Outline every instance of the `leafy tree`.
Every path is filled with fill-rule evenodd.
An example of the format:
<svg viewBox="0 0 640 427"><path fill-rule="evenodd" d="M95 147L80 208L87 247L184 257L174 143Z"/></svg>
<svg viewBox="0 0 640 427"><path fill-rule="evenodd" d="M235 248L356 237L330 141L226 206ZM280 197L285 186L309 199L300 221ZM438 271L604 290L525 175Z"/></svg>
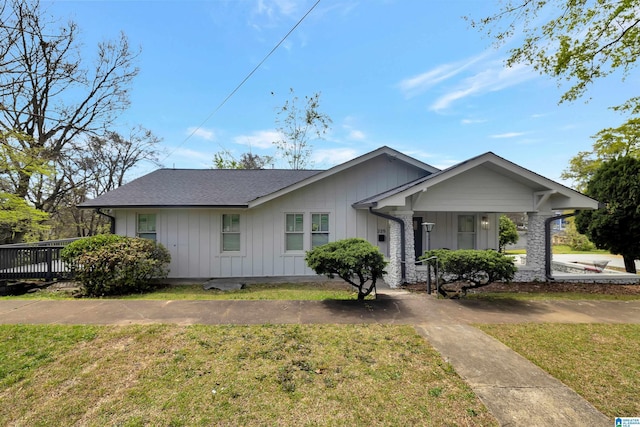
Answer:
<svg viewBox="0 0 640 427"><path fill-rule="evenodd" d="M576 217L575 222L577 230L585 235L598 247L623 256L626 271L630 273L636 273L635 260L640 258L640 160L630 157L623 157L618 159L606 161L595 173L587 185L586 194L604 204L605 208L580 212Z"/></svg>
<svg viewBox="0 0 640 427"><path fill-rule="evenodd" d="M6 243L19 242L23 240L38 240L39 235L47 230L44 221L48 219L47 213L37 209L21 197L11 193L12 186L11 175L2 175L2 171L7 172L15 165L32 174L48 175L52 170L44 163L39 155L40 150L32 149L23 150L13 146L8 142L12 139L17 140L28 139L28 136L15 132L0 132L0 243Z"/></svg>
<svg viewBox="0 0 640 427"><path fill-rule="evenodd" d="M137 53L130 50L127 38L122 34L118 40L101 42L97 47L96 57L89 65L82 61L77 26L72 21L61 25L43 11L38 0L6 0L0 10L0 79L0 130L18 132L29 138L8 138L5 142L14 149L38 157L40 164L55 168L56 174L45 175L25 167L11 158L9 167L1 172L6 191L26 200L37 209L47 212L55 211L64 195L74 189L66 179L70 172L63 170L62 158L74 141L86 134L95 134L111 125L119 113L129 106L129 85L138 72L134 64Z"/></svg>
<svg viewBox="0 0 640 427"><path fill-rule="evenodd" d="M516 224L506 215L501 215L499 219L499 251L504 252L505 246L509 244L514 244L518 242L519 237Z"/></svg>
<svg viewBox="0 0 640 427"><path fill-rule="evenodd" d="M519 63L531 65L541 73L557 78L559 82L569 82L570 86L559 101L573 101L583 96L593 82L619 72L624 80L637 64L636 59L640 49L640 20L638 16L638 2L631 0L616 1L606 0L506 0L498 12L482 19L471 21L472 26L482 29L500 44L520 35L524 36L523 42L511 50L506 64L510 66ZM638 110L640 97L634 95L622 107L632 110Z"/></svg>
<svg viewBox="0 0 640 427"><path fill-rule="evenodd" d="M357 238L350 238L329 243L315 248L307 252L305 259L307 265L317 273L326 275L330 278L337 276L358 289L358 300L362 300L374 290L377 279L383 278L386 262L383 255L376 246L363 239Z"/></svg>
<svg viewBox="0 0 640 427"><path fill-rule="evenodd" d="M277 150L287 162L292 169L303 169L309 166L312 149L311 138L314 136L320 140L326 134L332 121L328 115L319 111L320 105L320 92L310 96L305 96L305 105L302 109L298 104L300 100L295 94L293 89L290 89L291 99L287 100L277 113L276 124L282 139L273 142Z"/></svg>
<svg viewBox="0 0 640 427"><path fill-rule="evenodd" d="M439 282L444 284L440 288L440 293L446 297L452 294L457 296L460 292L464 297L468 290L488 285L498 281L508 281L512 280L517 270L511 258L493 250L449 250L439 249L425 252L419 259L426 259L435 256L438 267ZM446 285L468 283L461 286L459 291Z"/></svg>
<svg viewBox="0 0 640 427"><path fill-rule="evenodd" d="M631 118L619 127L613 128L607 128L602 130L593 136L595 140L592 151L584 151L580 152L570 160L569 168L565 170L561 176L564 179L570 179L574 181L577 189L584 192L588 183L603 163L609 160L614 160L623 157L629 157L640 158L640 118Z"/></svg>
<svg viewBox="0 0 640 427"><path fill-rule="evenodd" d="M0 191L0 244L10 243L15 241L15 235L18 234L25 236L26 240L38 240L39 233L43 232L48 228L43 224L48 218L47 213L38 210L31 206L23 199L12 194Z"/></svg>
<svg viewBox="0 0 640 427"><path fill-rule="evenodd" d="M261 156L250 152L242 154L240 160L238 160L227 150L215 153L213 161L215 169L263 169L268 165L273 164L273 158L270 156Z"/></svg>

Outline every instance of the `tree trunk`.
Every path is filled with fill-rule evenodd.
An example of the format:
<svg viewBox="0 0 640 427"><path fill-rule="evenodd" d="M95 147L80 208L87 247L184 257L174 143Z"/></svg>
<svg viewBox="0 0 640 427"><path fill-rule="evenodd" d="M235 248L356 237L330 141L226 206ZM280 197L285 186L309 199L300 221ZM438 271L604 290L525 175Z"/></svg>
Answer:
<svg viewBox="0 0 640 427"><path fill-rule="evenodd" d="M626 272L634 274L636 274L635 258L632 256L624 256L623 254L624 263Z"/></svg>

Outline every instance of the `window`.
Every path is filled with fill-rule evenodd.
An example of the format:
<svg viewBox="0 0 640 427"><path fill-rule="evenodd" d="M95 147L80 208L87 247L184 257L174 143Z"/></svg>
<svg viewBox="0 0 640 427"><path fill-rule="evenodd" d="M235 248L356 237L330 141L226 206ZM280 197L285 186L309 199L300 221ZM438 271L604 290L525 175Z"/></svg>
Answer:
<svg viewBox="0 0 640 427"><path fill-rule="evenodd" d="M476 223L474 215L458 215L458 249L475 249L475 242L476 238L475 229L475 225Z"/></svg>
<svg viewBox="0 0 640 427"><path fill-rule="evenodd" d="M137 230L136 235L141 238L151 239L155 241L157 236L156 235L156 214L138 214L137 219Z"/></svg>
<svg viewBox="0 0 640 427"><path fill-rule="evenodd" d="M329 242L329 214L314 213L312 216L311 245L312 248L326 244Z"/></svg>
<svg viewBox="0 0 640 427"><path fill-rule="evenodd" d="M222 214L222 252L240 251L240 214Z"/></svg>
<svg viewBox="0 0 640 427"><path fill-rule="evenodd" d="M303 251L304 214L286 214L285 235L285 247L286 251Z"/></svg>

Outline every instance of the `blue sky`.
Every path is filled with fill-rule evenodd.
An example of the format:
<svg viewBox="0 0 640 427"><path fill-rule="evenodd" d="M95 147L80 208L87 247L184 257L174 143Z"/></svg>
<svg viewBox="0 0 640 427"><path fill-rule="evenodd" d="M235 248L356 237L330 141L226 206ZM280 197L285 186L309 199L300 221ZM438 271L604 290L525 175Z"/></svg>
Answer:
<svg viewBox="0 0 640 427"><path fill-rule="evenodd" d="M291 87L300 98L321 92L321 110L334 120L325 140L313 141L314 168L324 169L385 145L441 168L489 151L557 181L575 153L591 149L591 136L603 128L620 125L625 118L607 108L638 92L637 82L613 78L600 81L589 90L589 99L557 105L563 88L557 82L526 67L504 68L506 53L516 40L498 50L462 17L483 17L498 9L499 1L455 0L323 0L238 91L216 112L217 108L317 0L112 1L43 1L44 8L61 19L71 18L79 25L87 59L99 41L116 38L121 30L128 36L131 46L141 48L138 64L141 72L134 81L130 108L118 121L123 128L142 125L162 139L162 163L169 168L210 168L214 154L225 149L239 157L243 152L274 155L276 110L288 99ZM149 173L154 167L146 164L137 174Z"/></svg>

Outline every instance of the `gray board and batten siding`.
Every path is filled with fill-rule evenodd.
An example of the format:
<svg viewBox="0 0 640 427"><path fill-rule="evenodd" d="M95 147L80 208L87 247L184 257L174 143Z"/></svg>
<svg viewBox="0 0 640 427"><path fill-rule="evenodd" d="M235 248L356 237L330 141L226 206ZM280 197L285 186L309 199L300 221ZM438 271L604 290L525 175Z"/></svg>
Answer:
<svg viewBox="0 0 640 427"><path fill-rule="evenodd" d="M262 196L242 202L241 198L253 197L257 193L244 189L239 189L243 194L233 202L235 206L226 199L225 207L194 206L195 197L184 194L181 198L192 201L187 205L171 207L165 202L163 207L151 206L122 207L114 209L117 234L135 236L137 232L137 219L139 214L156 214L157 241L165 245L171 254L170 277L244 277L306 275L315 274L304 263L305 252L311 246L311 214L329 214L329 232L331 241L358 236L378 245L383 252L388 256L388 240L379 241L378 235L388 233L388 221L352 207L353 203L413 180L429 173L423 169L386 155L371 158L363 162L282 194L263 203L255 203ZM285 251L285 217L287 213L304 214L304 242L302 251ZM240 250L236 252L222 251L222 215L240 214ZM210 181L207 185L227 188L234 187L234 183L223 177L225 171L218 170L217 177L226 181ZM304 172L306 176L291 185L304 183L307 178L314 177L319 171L287 171L292 172ZM189 192L193 190L183 184L173 184L173 191ZM257 206L248 208L250 201ZM266 187L263 194L271 194ZM156 197L153 202L161 205Z"/></svg>

